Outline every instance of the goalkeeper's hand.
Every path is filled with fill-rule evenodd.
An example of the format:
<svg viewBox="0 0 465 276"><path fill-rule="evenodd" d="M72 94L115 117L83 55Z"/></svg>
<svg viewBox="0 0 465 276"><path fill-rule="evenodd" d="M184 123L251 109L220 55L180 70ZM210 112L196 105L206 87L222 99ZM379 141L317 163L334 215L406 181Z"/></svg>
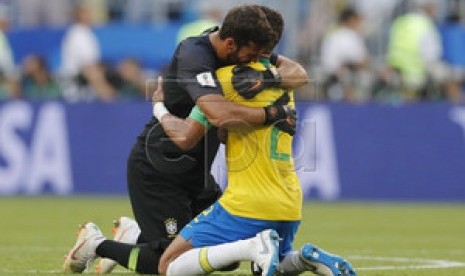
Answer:
<svg viewBox="0 0 465 276"><path fill-rule="evenodd" d="M279 75L274 67L268 68L264 71L258 71L248 66L243 65L239 65L233 68L233 76L232 80L234 88L241 96L247 99L251 99L253 98L264 89L272 87L277 87L281 84L281 79Z"/></svg>
<svg viewBox="0 0 465 276"><path fill-rule="evenodd" d="M288 101L289 101L289 97L288 93L284 93L282 97L279 98L276 102L269 106L265 107L265 125L269 125L273 124L279 129L293 136L296 132L297 124L297 114L295 108L287 105Z"/></svg>

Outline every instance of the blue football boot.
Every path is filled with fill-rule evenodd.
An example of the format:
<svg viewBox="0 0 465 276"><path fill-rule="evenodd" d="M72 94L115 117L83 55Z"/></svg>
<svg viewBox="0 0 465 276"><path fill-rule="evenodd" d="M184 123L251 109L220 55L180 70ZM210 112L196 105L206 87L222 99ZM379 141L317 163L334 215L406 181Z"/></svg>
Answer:
<svg viewBox="0 0 465 276"><path fill-rule="evenodd" d="M329 253L311 244L305 244L301 249L300 253L303 262L309 266L309 270L313 272L318 275L331 276L357 276L356 272L348 261L338 256Z"/></svg>

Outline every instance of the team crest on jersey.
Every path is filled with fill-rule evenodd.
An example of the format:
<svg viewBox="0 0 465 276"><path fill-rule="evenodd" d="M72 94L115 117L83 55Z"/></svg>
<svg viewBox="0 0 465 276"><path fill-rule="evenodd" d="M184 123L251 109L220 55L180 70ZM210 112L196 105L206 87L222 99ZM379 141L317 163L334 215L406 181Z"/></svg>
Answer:
<svg viewBox="0 0 465 276"><path fill-rule="evenodd" d="M201 86L216 87L216 85L215 81L211 72L205 72L198 74L196 77L198 82Z"/></svg>
<svg viewBox="0 0 465 276"><path fill-rule="evenodd" d="M173 238L177 233L178 229L177 226L177 222L174 218L170 218L166 220L165 221L165 225L167 233L169 238Z"/></svg>

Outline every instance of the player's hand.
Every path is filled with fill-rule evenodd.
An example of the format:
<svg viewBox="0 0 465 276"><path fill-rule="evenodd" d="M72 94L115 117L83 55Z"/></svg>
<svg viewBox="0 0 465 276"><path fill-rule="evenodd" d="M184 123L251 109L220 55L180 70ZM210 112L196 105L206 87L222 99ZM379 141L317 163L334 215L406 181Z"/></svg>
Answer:
<svg viewBox="0 0 465 276"><path fill-rule="evenodd" d="M286 118L281 120L278 120L275 124L276 127L282 131L287 133L292 136L296 133L297 125L297 113L294 107L288 106L282 106L285 110L286 114Z"/></svg>
<svg viewBox="0 0 465 276"><path fill-rule="evenodd" d="M281 130L293 136L296 132L297 124L297 114L295 108L287 105L289 101L289 97L288 93L284 93L276 102L269 106L265 107L265 125L269 125L273 124Z"/></svg>
<svg viewBox="0 0 465 276"><path fill-rule="evenodd" d="M163 102L164 100L163 80L163 79L160 75L157 80L157 89L153 92L152 99L152 104L154 104L157 102Z"/></svg>
<svg viewBox="0 0 465 276"><path fill-rule="evenodd" d="M296 133L297 123L297 114L295 108L287 105L271 105L265 108L267 120L266 124L270 124L268 121L273 121L271 124L274 124L278 129L291 135L292 136Z"/></svg>
<svg viewBox="0 0 465 276"><path fill-rule="evenodd" d="M281 82L281 79L275 68L269 68L264 71L258 71L248 66L244 65L239 65L233 68L233 76L232 80L234 88L241 96L247 99L251 99L253 98L264 89L271 87L278 87Z"/></svg>

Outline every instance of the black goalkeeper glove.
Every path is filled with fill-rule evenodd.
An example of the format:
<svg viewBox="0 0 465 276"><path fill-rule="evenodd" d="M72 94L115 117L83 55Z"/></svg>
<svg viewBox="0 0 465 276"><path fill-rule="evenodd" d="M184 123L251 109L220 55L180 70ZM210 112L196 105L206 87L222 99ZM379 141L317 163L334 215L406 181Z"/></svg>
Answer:
<svg viewBox="0 0 465 276"><path fill-rule="evenodd" d="M240 95L246 99L251 99L255 97L258 93L267 88L273 87L277 87L281 84L281 79L278 73L274 67L268 68L264 71L258 71L248 66L243 65L239 65L233 68L233 76L232 80L234 88Z"/></svg>
<svg viewBox="0 0 465 276"><path fill-rule="evenodd" d="M295 108L290 106L286 105L289 101L289 97L288 93L284 93L282 97L279 98L276 102L269 106L265 107L265 125L269 125L273 124L279 129L293 136L296 132L297 124L297 114Z"/></svg>

